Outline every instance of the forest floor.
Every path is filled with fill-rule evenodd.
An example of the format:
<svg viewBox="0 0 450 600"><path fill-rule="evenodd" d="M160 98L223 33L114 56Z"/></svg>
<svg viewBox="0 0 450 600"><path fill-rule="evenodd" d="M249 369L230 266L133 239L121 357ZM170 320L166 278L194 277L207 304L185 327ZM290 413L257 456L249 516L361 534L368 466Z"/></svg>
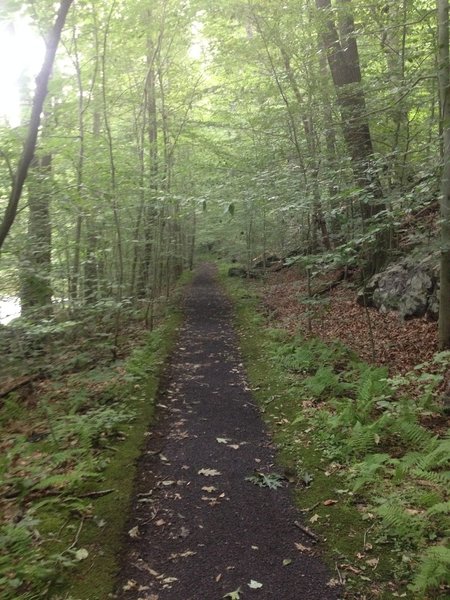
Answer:
<svg viewBox="0 0 450 600"><path fill-rule="evenodd" d="M388 367L391 374L402 374L431 359L437 351L437 323L424 317L403 321L396 312L381 313L375 308L365 308L357 303L357 292L353 285L344 282L321 297L321 301L314 305L307 302L308 295L307 280L296 268L290 268L278 273L271 274L263 286L256 284L267 308L271 313L271 320L278 326L290 331L318 337L327 343L339 340L366 361ZM313 281L314 287L319 287L331 279L333 274L329 273ZM309 333L308 314L311 322L311 330Z"/></svg>
<svg viewBox="0 0 450 600"><path fill-rule="evenodd" d="M312 538L301 531L302 514L294 508L288 483L275 464L275 450L247 384L232 322L232 306L214 280L214 267L202 266L186 294L185 305L186 318L166 374L166 380L158 396L159 418L148 433L148 443L138 465L138 474L119 583L115 597L121 600L192 600L219 598L239 599L245 597L322 600L339 598L339 588L322 560L311 550Z"/></svg>

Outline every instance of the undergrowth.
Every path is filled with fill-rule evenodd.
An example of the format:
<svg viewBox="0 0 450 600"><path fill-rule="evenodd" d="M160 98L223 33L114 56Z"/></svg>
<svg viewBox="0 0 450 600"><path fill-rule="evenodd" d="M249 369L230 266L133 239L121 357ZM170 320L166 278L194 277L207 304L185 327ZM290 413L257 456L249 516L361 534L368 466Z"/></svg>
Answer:
<svg viewBox="0 0 450 600"><path fill-rule="evenodd" d="M275 430L275 439L288 463L294 466L299 486L307 486L307 493L299 492L299 504L304 506L305 497L322 499L313 505L318 527L323 519L328 519L324 531L329 534L329 543L334 544L329 512L322 516L325 493L333 493L333 504L349 507L351 517L348 522L335 525L340 536L354 537L354 528L365 528L363 544L359 551L349 549L343 562L334 558L340 576L350 582L367 583L375 597L439 598L450 589L450 551L449 547L450 509L450 436L448 430L435 431L426 424L439 414L438 389L449 360L449 353L438 353L433 361L402 377L389 377L387 370L362 362L355 354L339 343L325 344L319 340L294 337L279 329L262 328L263 316L257 312L258 302L240 283L227 284L238 303L243 349L252 383L263 390L257 392L264 411ZM345 519L345 511L336 509L335 519ZM339 556L343 556L342 539L336 542ZM332 488L329 478L340 482ZM264 363L264 373L255 361Z"/></svg>
<svg viewBox="0 0 450 600"><path fill-rule="evenodd" d="M64 379L55 379L41 386L40 393L27 404L22 397L10 394L0 409L0 426L2 430L0 469L0 596L4 600L27 600L57 597L71 580L70 591L75 598L104 599L112 589L117 547L133 485L134 462L139 453L152 413L158 375L179 318L174 312L165 325L144 336L141 343L126 360L67 375ZM79 579L73 577L73 572L80 573Z"/></svg>

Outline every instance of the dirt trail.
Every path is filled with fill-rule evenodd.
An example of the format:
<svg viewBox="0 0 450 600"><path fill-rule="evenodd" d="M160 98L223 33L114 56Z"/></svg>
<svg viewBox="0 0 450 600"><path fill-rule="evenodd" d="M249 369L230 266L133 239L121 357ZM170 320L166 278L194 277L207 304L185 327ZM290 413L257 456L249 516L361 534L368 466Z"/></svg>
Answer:
<svg viewBox="0 0 450 600"><path fill-rule="evenodd" d="M187 292L185 303L186 318L170 365L166 383L158 398L159 420L149 433L146 451L140 460L136 491L116 598L123 600L217 600L240 588L239 598L286 600L337 600L339 590L326 586L331 576L319 558L297 548L296 543L311 548L312 542L294 526L294 521L302 519L292 505L287 488L273 490L256 486L245 480L256 469L266 472L274 472L274 450L246 383L232 324L231 306L214 281L214 268L204 264ZM263 585L255 590L247 586L252 580Z"/></svg>

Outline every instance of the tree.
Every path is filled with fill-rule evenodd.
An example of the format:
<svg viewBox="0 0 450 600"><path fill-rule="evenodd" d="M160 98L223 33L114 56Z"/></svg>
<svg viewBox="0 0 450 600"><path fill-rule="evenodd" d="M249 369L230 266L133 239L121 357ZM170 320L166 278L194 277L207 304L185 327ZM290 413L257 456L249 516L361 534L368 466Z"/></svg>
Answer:
<svg viewBox="0 0 450 600"><path fill-rule="evenodd" d="M51 265L51 234L50 211L50 198L52 194L51 166L52 158L49 153L41 157L34 157L30 170L32 171L28 186L28 226L25 251L21 261L21 289L20 293L22 314L34 318L50 315L52 310Z"/></svg>
<svg viewBox="0 0 450 600"><path fill-rule="evenodd" d="M45 56L42 68L36 79L36 88L34 96L30 121L27 136L14 180L6 209L0 228L0 251L15 219L20 199L29 168L34 156L44 102L47 95L47 89L63 27L69 10L73 0L62 0L58 10L54 26L48 37Z"/></svg>
<svg viewBox="0 0 450 600"><path fill-rule="evenodd" d="M441 213L441 250L440 273L440 298L439 321L439 344L441 349L450 349L450 63L449 40L449 0L437 0L438 20L438 37L439 53L438 60L441 114L443 141L443 167L442 171L440 207Z"/></svg>

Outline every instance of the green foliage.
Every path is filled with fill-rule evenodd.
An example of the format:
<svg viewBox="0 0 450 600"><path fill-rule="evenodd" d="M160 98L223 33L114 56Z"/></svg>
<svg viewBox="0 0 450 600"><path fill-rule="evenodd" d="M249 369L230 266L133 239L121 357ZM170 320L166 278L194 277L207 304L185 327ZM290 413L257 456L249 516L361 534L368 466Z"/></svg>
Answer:
<svg viewBox="0 0 450 600"><path fill-rule="evenodd" d="M74 567L82 560L84 555L77 550L70 548L61 552L48 552L41 542L38 530L39 520L27 515L17 523L4 524L0 528L0 588L3 600L32 600L37 597L46 597L49 587L49 582L53 581L63 574L66 570Z"/></svg>
<svg viewBox="0 0 450 600"><path fill-rule="evenodd" d="M411 590L419 594L423 595L427 592L435 590L441 585L450 585L450 548L439 545L430 548L425 552L411 586Z"/></svg>
<svg viewBox="0 0 450 600"><path fill-rule="evenodd" d="M448 437L438 438L420 423L422 415L428 414L433 405L436 387L443 377L434 371L428 376L423 364L420 379L415 371L402 377L389 378L387 370L362 363L340 346L328 346L317 340L290 339L271 333L268 347L272 361L288 373L289 381L297 397L318 399L322 402L290 417L290 426L294 432L300 424L302 428L308 427L322 448L324 455L346 467L348 485L359 502L366 503L386 536L405 552L415 554L414 565L419 560L424 561L419 572L426 573L433 560L424 552L431 541L442 540L450 528L448 500L446 494L450 481L448 469L450 450ZM414 581L415 589L423 591L433 588L437 581L443 582L446 565L442 560L427 588L424 575L417 575ZM414 400L406 393L413 383L416 391ZM298 475L301 480L301 466Z"/></svg>
<svg viewBox="0 0 450 600"><path fill-rule="evenodd" d="M257 471L253 475L246 477L246 480L250 482L259 487L267 487L274 490L278 488L282 487L283 483L284 477L277 473L264 473Z"/></svg>
<svg viewBox="0 0 450 600"><path fill-rule="evenodd" d="M333 368L325 366L326 367L319 367L314 375L309 377L304 380L304 385L307 391L313 396L317 398L321 398L328 393L332 393L337 396L343 389L343 386L338 375L334 372Z"/></svg>
<svg viewBox="0 0 450 600"><path fill-rule="evenodd" d="M385 530L389 536L406 540L412 539L417 541L421 538L425 524L423 520L417 515L409 513L403 503L398 499L392 497L386 500L381 499L379 500L384 503L374 509L376 513L381 517Z"/></svg>

